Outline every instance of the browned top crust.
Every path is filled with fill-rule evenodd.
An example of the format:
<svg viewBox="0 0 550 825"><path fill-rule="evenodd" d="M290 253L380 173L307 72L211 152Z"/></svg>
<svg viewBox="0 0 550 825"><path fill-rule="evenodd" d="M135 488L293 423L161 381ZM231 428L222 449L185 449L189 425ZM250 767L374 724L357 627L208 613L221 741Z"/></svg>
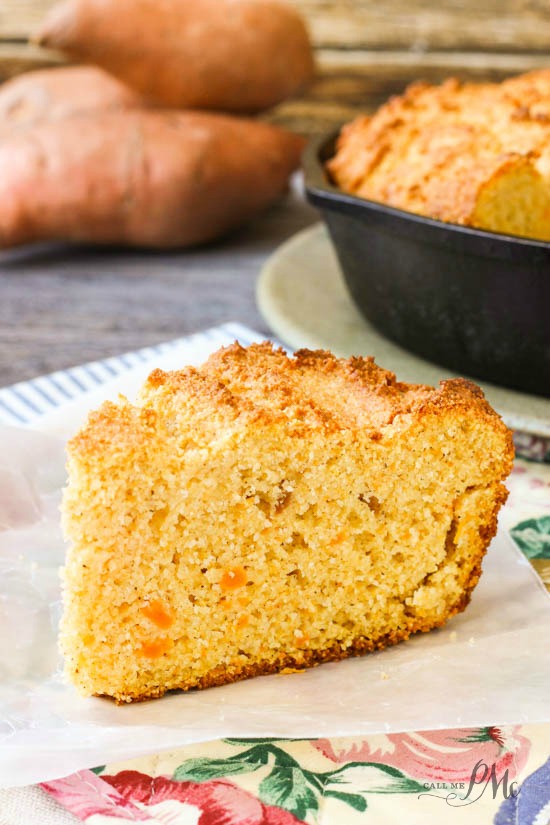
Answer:
<svg viewBox="0 0 550 825"><path fill-rule="evenodd" d="M108 402L90 416L88 424L70 443L70 452L93 453L99 444L108 442L115 448L131 441L135 445L145 442L153 434L172 430L174 421L184 416L191 418L196 439L203 442L226 428L231 429L250 422L266 426L284 424L287 430L299 436L310 428L323 428L328 431L358 429L375 439L381 438L385 428L400 420L406 423L429 413L441 415L454 410L485 419L493 427L507 433L507 428L476 385L464 379L442 381L439 388L398 382L393 373L378 366L372 357L339 359L327 351L300 350L291 358L268 342L244 348L237 343L215 352L199 370L191 367L175 372L152 371L135 406L122 399L120 406ZM513 452L508 434L510 461Z"/></svg>
<svg viewBox="0 0 550 825"><path fill-rule="evenodd" d="M328 163L329 172L341 188L364 197L420 214L458 223L469 224L479 197L485 183L513 170L527 169L536 177L550 180L550 70L539 70L513 78L501 83L461 83L453 78L438 86L420 82L409 86L403 95L392 98L371 117L361 116L343 128L334 158Z"/></svg>

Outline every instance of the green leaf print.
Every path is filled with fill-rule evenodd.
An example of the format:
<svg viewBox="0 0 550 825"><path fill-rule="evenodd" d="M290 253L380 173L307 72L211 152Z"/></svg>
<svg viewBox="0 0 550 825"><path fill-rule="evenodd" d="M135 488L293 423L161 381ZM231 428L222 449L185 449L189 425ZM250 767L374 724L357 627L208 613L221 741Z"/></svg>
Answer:
<svg viewBox="0 0 550 825"><path fill-rule="evenodd" d="M324 794L325 797L331 797L340 800L356 810L356 811L363 812L367 809L367 801L362 795L333 790L327 790Z"/></svg>
<svg viewBox="0 0 550 825"><path fill-rule="evenodd" d="M424 791L424 786L420 783L404 774L397 768L379 763L367 762L351 762L335 771L318 775L323 781L325 788L335 785L339 786L351 783L355 788L359 788L362 793L374 793L378 794L393 793L415 793Z"/></svg>
<svg viewBox="0 0 550 825"><path fill-rule="evenodd" d="M319 792L315 793L310 786L303 770L298 767L275 766L270 774L261 781L259 788L259 796L264 804L274 805L283 808L292 813L299 819L304 819L310 811L317 811L319 806Z"/></svg>
<svg viewBox="0 0 550 825"><path fill-rule="evenodd" d="M252 773L267 766L272 770L259 783L258 796L264 804L277 806L290 812L300 819L306 818L309 812L317 813L323 796L332 798L360 812L367 810L366 793L419 793L425 791L424 786L394 767L375 762L351 762L336 769L324 772L315 772L302 767L292 756L275 742L296 740L263 740L225 740L227 744L256 744L225 759L197 758L187 760L176 769L173 776L174 780L200 782L247 773ZM345 790L345 785L352 786L350 791Z"/></svg>
<svg viewBox="0 0 550 825"><path fill-rule="evenodd" d="M173 778L178 781L188 781L201 782L250 772L255 770L259 765L255 765L245 760L222 759L196 758L188 760L177 768L174 773Z"/></svg>
<svg viewBox="0 0 550 825"><path fill-rule="evenodd" d="M274 738L227 738L223 740L226 744L239 745L247 745L270 744L273 742L288 742L311 741L307 739L296 739Z"/></svg>
<svg viewBox="0 0 550 825"><path fill-rule="evenodd" d="M511 535L523 553L530 559L550 559L550 515L545 515L538 518L533 518L519 523L509 531Z"/></svg>
<svg viewBox="0 0 550 825"><path fill-rule="evenodd" d="M477 743L490 741L494 741L495 737L491 732L495 729L491 727L479 727L481 728L473 729L471 734L461 738L457 738L453 740L462 743Z"/></svg>

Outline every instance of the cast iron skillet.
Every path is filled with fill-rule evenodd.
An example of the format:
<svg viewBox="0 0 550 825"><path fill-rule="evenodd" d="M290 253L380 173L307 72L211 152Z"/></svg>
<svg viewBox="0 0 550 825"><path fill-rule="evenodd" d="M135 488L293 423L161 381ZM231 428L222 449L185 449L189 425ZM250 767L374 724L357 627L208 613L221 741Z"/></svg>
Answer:
<svg viewBox="0 0 550 825"><path fill-rule="evenodd" d="M550 243L542 242L440 222L347 194L332 185L324 171L324 164L333 154L336 135L313 140L303 156L307 199L320 210L329 230L348 287L355 302L366 318L388 337L409 350L461 374L550 398Z"/></svg>

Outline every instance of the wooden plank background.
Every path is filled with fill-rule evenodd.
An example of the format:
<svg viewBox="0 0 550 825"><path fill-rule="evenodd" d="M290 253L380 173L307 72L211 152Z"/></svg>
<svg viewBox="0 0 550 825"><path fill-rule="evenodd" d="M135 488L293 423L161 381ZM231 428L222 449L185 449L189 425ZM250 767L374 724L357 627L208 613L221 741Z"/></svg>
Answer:
<svg viewBox="0 0 550 825"><path fill-rule="evenodd" d="M318 79L303 97L279 106L272 118L306 132L321 131L353 115L356 111L376 106L390 94L400 91L411 80L420 78L437 81L452 74L464 78L497 78L536 67L550 65L550 3L544 0L382 0L290 0L307 18L317 53L319 69ZM0 80L34 67L56 65L63 58L27 43L47 10L56 0L0 0Z"/></svg>

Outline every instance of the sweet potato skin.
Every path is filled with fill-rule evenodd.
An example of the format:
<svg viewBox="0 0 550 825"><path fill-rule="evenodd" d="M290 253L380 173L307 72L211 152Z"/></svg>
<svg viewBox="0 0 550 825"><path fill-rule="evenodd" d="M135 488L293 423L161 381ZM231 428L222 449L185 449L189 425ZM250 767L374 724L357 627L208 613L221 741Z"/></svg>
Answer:
<svg viewBox="0 0 550 825"><path fill-rule="evenodd" d="M289 174L298 166L304 142L300 137L268 124L210 113L132 110L71 117L61 122L41 124L0 142L0 248L43 240L63 240L160 248L182 247L209 241L241 225L271 203L285 190Z"/></svg>
<svg viewBox="0 0 550 825"><path fill-rule="evenodd" d="M21 130L45 121L55 121L86 112L129 108L140 105L142 100L139 94L99 68L91 66L80 66L76 67L64 67L31 71L10 80L0 86L0 139L12 133L16 130Z"/></svg>
<svg viewBox="0 0 550 825"><path fill-rule="evenodd" d="M95 63L110 72L156 104L172 108L198 108L240 113L251 113L265 109L292 95L310 80L314 70L311 46L305 26L295 9L275 0L64 0L49 11L36 38L40 44L63 51L74 61Z"/></svg>

